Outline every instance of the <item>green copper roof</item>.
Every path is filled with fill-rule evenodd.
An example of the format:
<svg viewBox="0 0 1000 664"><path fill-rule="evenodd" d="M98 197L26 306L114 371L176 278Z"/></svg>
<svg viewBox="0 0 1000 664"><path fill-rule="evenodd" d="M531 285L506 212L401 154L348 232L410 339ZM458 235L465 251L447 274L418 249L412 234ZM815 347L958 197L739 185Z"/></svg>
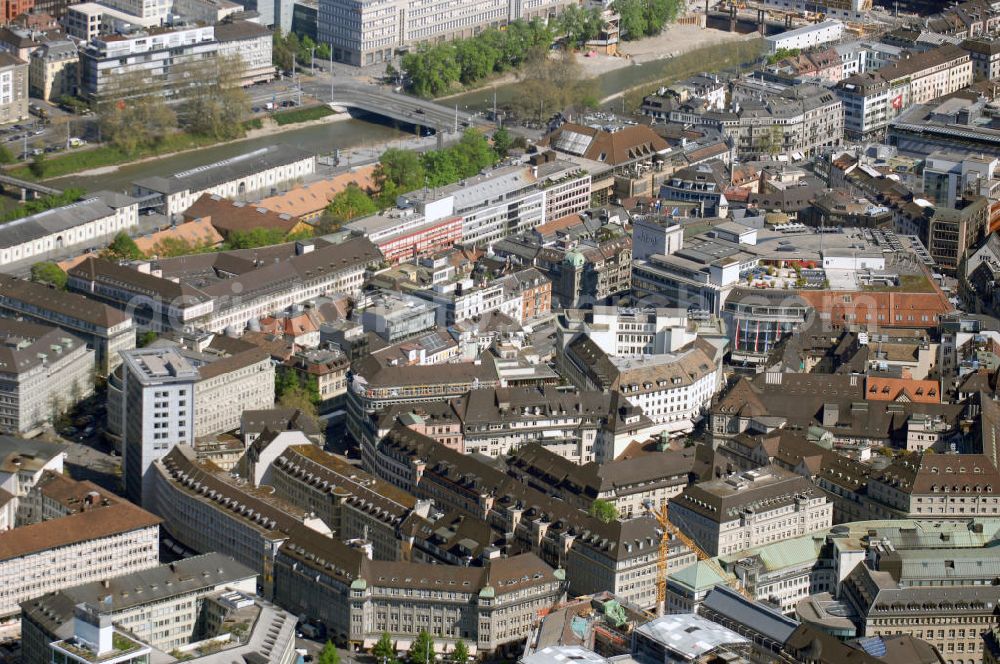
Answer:
<svg viewBox="0 0 1000 664"><path fill-rule="evenodd" d="M669 576L670 581L676 584L680 585L696 592L709 589L721 583L726 584L728 580L719 575L706 561L699 561L680 570L674 573Z"/></svg>

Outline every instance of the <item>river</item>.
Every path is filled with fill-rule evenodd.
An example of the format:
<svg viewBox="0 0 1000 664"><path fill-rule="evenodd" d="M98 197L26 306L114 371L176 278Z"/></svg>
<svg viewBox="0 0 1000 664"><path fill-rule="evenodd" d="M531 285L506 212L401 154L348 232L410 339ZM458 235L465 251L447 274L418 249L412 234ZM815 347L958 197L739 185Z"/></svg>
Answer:
<svg viewBox="0 0 1000 664"><path fill-rule="evenodd" d="M331 154L337 149L362 148L370 146L373 150L387 142L413 136L384 125L360 120L350 119L291 130L277 134L204 148L168 157L122 166L114 172L88 176L70 175L52 180L51 185L61 188L79 187L87 191L108 190L121 192L129 189L132 181L154 175L168 175L233 157L267 145L286 144L303 148L321 154Z"/></svg>
<svg viewBox="0 0 1000 664"><path fill-rule="evenodd" d="M113 172L90 176L72 175L52 180L51 184L59 188L79 187L87 191L106 190L127 191L133 181L149 176L171 174L236 156L267 145L285 143L323 154L350 148L371 148L373 157L385 143L413 137L387 125L355 119L349 119L287 131L282 133L205 148L169 157L123 166ZM597 77L597 91L602 99L642 86L651 86L707 70L719 72L735 70L759 57L761 45L760 39L721 46L704 47L678 56L620 68ZM495 93L498 106L508 104L517 94L518 83L510 83L463 94L441 100L442 105L486 111L492 107ZM616 100L607 105L617 110L622 103Z"/></svg>

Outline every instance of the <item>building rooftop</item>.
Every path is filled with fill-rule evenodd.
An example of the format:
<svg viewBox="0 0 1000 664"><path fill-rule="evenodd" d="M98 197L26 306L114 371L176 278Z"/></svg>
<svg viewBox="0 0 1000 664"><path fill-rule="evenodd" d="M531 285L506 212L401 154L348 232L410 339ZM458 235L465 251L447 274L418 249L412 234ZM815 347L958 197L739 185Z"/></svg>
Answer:
<svg viewBox="0 0 1000 664"><path fill-rule="evenodd" d="M280 144L264 147L242 155L167 176L154 176L138 180L134 184L141 189L166 194L171 194L186 191L196 192L205 190L223 183L254 175L261 172L314 157L313 153L293 146Z"/></svg>
<svg viewBox="0 0 1000 664"><path fill-rule="evenodd" d="M102 611L114 613L143 605L154 604L176 596L256 577L256 573L227 556L214 552L179 560L175 562L120 576L79 585L23 602L21 606L23 613L53 631L61 625L73 619L73 607L82 603L101 605Z"/></svg>
<svg viewBox="0 0 1000 664"><path fill-rule="evenodd" d="M0 560L9 560L29 555L40 553L83 542L91 541L140 529L157 526L160 522L159 518L128 502L121 501L68 515L57 519L19 527L0 533Z"/></svg>
<svg viewBox="0 0 1000 664"><path fill-rule="evenodd" d="M37 472L57 456L65 454L65 449L61 444L47 442L40 439L26 439L10 436L0 435L0 472L8 473L29 472Z"/></svg>
<svg viewBox="0 0 1000 664"><path fill-rule="evenodd" d="M133 349L122 353L123 360L132 370L132 375L138 377L144 385L154 385L173 382L196 381L199 377L199 373L196 367L175 348L153 348Z"/></svg>
<svg viewBox="0 0 1000 664"><path fill-rule="evenodd" d="M77 321L94 326L96 332L131 322L131 316L124 312L81 295L56 289L50 286L21 279L5 274L0 274L0 302L21 312L30 314L38 310L44 310L73 322Z"/></svg>
<svg viewBox="0 0 1000 664"><path fill-rule="evenodd" d="M684 658L690 662L724 646L750 644L749 640L729 629L693 613L681 613L659 617L636 628L636 633L657 642L669 651Z"/></svg>

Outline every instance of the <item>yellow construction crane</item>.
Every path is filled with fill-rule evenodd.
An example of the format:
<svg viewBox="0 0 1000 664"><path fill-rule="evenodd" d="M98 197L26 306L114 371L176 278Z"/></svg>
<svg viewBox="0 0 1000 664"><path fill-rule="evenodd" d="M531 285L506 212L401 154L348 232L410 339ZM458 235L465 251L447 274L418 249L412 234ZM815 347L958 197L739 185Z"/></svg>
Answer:
<svg viewBox="0 0 1000 664"><path fill-rule="evenodd" d="M669 559L669 543L671 536L675 537L694 552L699 561L703 561L724 580L730 576L720 565L691 539L669 521L668 508L668 503L664 503L659 509L649 509L660 525L662 531L658 554L657 589L657 610L662 613L665 609L666 595L666 583ZM754 601L754 597L742 584L737 577L733 577L727 584L749 600Z"/></svg>

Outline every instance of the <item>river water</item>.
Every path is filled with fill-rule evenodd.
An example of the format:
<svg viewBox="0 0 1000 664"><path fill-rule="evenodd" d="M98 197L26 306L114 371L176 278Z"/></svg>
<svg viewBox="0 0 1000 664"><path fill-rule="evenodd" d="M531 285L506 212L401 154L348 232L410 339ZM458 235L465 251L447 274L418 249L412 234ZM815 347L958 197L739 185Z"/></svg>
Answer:
<svg viewBox="0 0 1000 664"><path fill-rule="evenodd" d="M386 143L413 137L387 125L355 119L348 119L288 131L279 134L210 147L142 163L123 166L113 172L88 176L72 175L52 180L55 187L79 187L87 191L105 190L128 191L131 182L148 176L171 174L233 157L267 145L283 143L303 148L322 155L353 148L355 153L370 151L369 159L378 154ZM621 68L596 77L599 96L605 98L639 86L653 85L702 71L712 61L713 47L707 47L679 56ZM495 90L497 104L502 107L518 94L518 83L511 83L443 99L440 103L447 106L457 106L462 109L485 110L492 108ZM727 64L733 69L734 57L744 65L756 59L760 52L760 39L741 43L738 53L732 54ZM622 101L616 100L607 105L617 110Z"/></svg>
<svg viewBox="0 0 1000 664"><path fill-rule="evenodd" d="M138 179L156 175L168 175L233 157L267 145L286 144L295 146L322 154L331 154L337 149L345 150L349 148L378 150L378 146L411 135L381 124L349 119L287 131L279 134L214 146L141 163L122 166L114 172L90 176L72 175L52 180L52 185L60 188L79 187L87 191L108 190L121 192L129 189L130 183Z"/></svg>

